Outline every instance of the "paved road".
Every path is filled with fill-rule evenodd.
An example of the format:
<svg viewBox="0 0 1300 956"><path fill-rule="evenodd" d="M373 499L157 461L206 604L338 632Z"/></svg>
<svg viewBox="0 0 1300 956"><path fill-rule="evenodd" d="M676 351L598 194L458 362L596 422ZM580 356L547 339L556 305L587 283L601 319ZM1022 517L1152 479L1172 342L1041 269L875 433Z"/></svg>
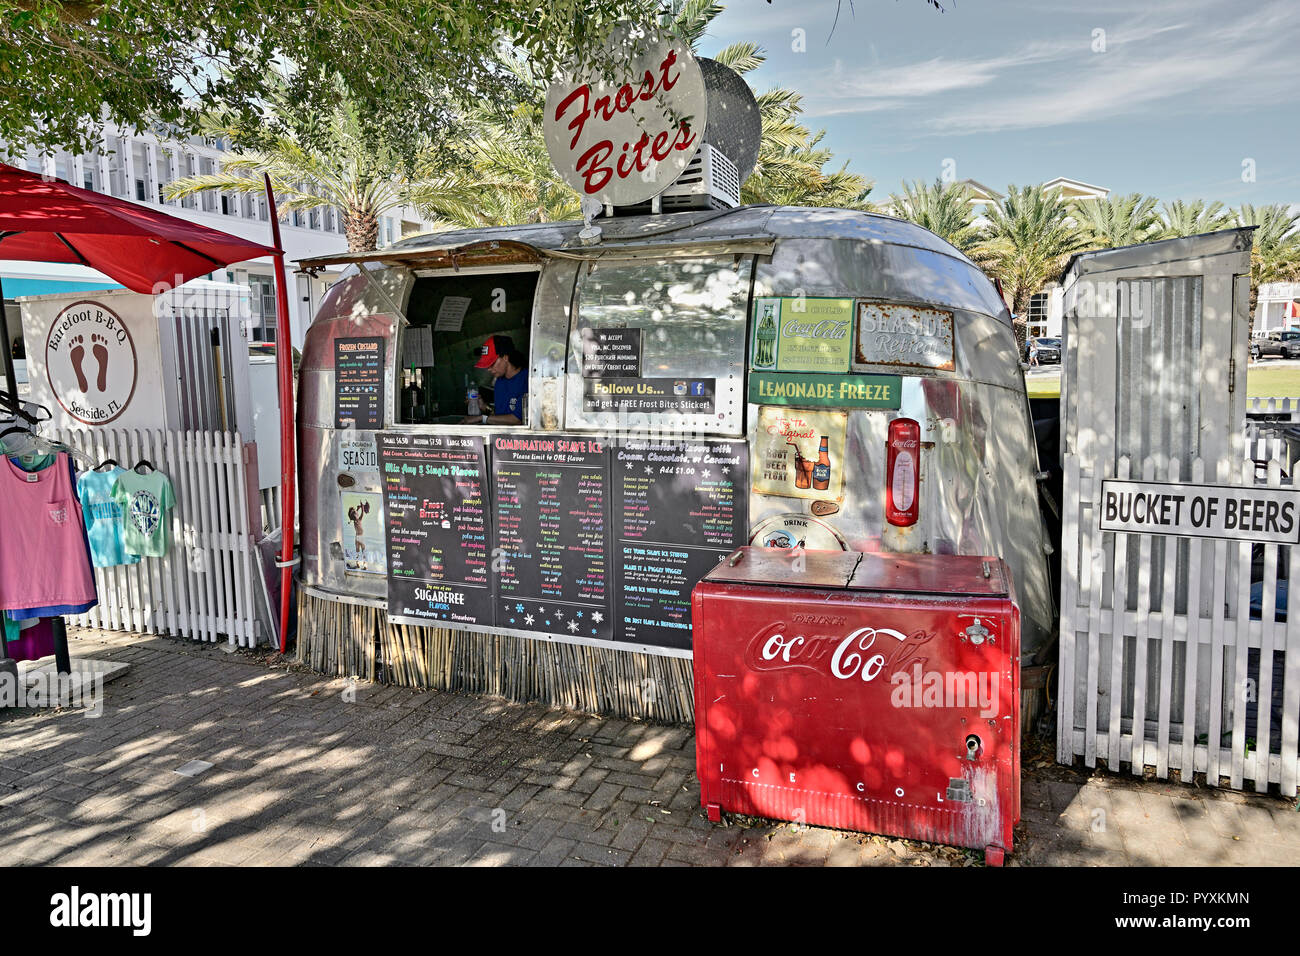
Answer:
<svg viewBox="0 0 1300 956"><path fill-rule="evenodd" d="M976 866L981 855L954 849L822 829L731 819L728 826L711 825L698 807L691 730L588 717L490 698L350 684L288 667L273 658L173 640L91 631L73 641L73 655L128 661L132 672L107 686L102 716L88 720L82 711L0 711L0 864L316 865L893 865ZM1029 747L1020 842L1011 865L1242 864L1293 865L1300 861L1300 816L1290 801L1060 769ZM195 777L175 770L193 759L214 765Z"/></svg>

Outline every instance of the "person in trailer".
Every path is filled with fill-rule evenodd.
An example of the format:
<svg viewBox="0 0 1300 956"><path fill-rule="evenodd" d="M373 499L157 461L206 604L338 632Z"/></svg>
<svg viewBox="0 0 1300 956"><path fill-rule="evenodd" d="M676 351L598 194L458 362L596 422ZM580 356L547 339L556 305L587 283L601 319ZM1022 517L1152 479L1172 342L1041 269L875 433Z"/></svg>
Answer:
<svg viewBox="0 0 1300 956"><path fill-rule="evenodd" d="M475 364L476 369L490 369L494 377L493 400L493 413L467 416L463 419L464 424L522 425L526 417L528 383L527 358L516 346L512 338L504 335L492 335L484 342L479 351L479 358Z"/></svg>

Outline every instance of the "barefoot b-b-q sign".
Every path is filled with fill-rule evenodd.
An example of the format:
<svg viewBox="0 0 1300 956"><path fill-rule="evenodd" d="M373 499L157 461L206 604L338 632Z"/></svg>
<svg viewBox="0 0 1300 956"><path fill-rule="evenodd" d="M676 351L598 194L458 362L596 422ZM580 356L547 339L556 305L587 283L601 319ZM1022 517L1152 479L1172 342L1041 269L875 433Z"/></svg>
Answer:
<svg viewBox="0 0 1300 956"><path fill-rule="evenodd" d="M105 424L118 418L125 410L134 395L137 376L137 358L132 337L121 317L101 303L81 301L66 308L52 320L47 337L46 352L46 371L53 396L71 418L86 424Z"/></svg>

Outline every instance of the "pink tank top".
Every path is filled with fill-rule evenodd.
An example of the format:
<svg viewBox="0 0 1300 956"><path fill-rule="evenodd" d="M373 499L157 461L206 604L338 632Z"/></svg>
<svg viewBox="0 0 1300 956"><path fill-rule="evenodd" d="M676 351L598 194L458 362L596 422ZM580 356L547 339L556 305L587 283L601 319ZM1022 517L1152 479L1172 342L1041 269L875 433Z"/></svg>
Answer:
<svg viewBox="0 0 1300 956"><path fill-rule="evenodd" d="M0 610L84 605L97 599L81 509L72 482L68 456L60 451L54 463L38 472L26 473L6 456L0 459Z"/></svg>

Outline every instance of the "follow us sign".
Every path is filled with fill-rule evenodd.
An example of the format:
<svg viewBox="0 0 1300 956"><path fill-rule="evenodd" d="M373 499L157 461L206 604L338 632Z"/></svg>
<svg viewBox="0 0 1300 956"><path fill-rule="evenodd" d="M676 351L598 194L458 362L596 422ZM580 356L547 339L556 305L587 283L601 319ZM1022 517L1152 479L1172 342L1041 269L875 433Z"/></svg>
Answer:
<svg viewBox="0 0 1300 956"><path fill-rule="evenodd" d="M1100 507L1100 530L1105 531L1249 540L1261 543L1300 544L1300 491L1216 485L1103 480Z"/></svg>

